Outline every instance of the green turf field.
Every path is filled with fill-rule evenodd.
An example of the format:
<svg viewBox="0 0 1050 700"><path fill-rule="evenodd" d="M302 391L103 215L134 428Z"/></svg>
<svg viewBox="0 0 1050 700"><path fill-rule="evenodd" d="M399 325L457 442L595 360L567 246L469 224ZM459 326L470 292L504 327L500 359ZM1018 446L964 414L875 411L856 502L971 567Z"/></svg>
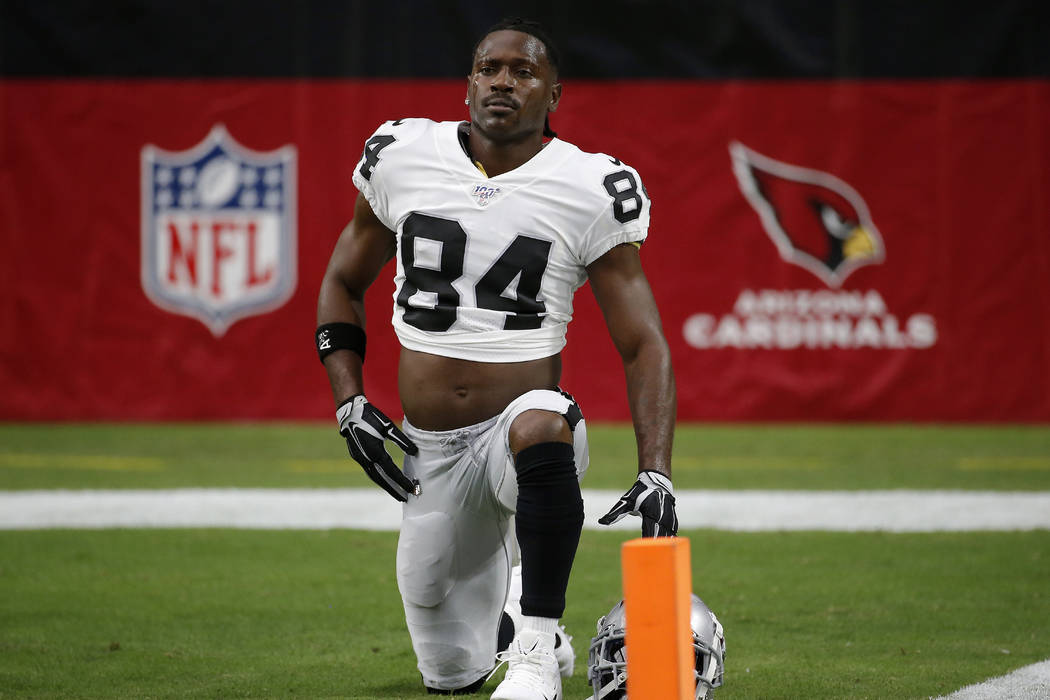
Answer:
<svg viewBox="0 0 1050 700"><path fill-rule="evenodd" d="M676 433L674 463L676 488L877 489L887 488L1009 490L1050 490L1050 427L1044 426L764 426L681 426ZM0 485L1 489L235 487L371 487L360 468L346 457L345 444L329 424L290 425L284 424L68 425L0 424ZM588 489L624 489L637 467L633 433L621 425L591 425L589 431L592 466L583 484Z"/></svg>
<svg viewBox="0 0 1050 700"><path fill-rule="evenodd" d="M347 531L130 530L58 531L0 532L0 698L329 697L423 700L394 580L394 534ZM728 649L726 684L718 698L927 698L1050 657L1050 532L906 534L686 532L692 543L694 587L725 624ZM677 435L678 488L918 488L1050 490L1050 427L742 426L682 428ZM0 490L55 488L163 488L195 486L332 487L368 485L328 425L53 426L0 424ZM584 654L596 620L619 598L619 544L631 534L585 531L570 587L566 624L578 654L576 675L566 685L566 700L587 697ZM594 425L588 488L621 488L631 481L633 445L629 428Z"/></svg>

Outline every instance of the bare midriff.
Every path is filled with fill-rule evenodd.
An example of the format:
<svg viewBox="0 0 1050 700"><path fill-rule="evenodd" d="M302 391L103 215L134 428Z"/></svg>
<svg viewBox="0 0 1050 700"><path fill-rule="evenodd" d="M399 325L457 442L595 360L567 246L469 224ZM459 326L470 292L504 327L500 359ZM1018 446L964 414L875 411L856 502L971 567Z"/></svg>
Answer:
<svg viewBox="0 0 1050 700"><path fill-rule="evenodd" d="M450 430L476 424L501 413L508 404L523 393L535 389L556 389L561 375L560 355L522 362L486 363L451 358L405 349L401 349L398 380L402 407L409 422L417 428L434 431Z"/></svg>

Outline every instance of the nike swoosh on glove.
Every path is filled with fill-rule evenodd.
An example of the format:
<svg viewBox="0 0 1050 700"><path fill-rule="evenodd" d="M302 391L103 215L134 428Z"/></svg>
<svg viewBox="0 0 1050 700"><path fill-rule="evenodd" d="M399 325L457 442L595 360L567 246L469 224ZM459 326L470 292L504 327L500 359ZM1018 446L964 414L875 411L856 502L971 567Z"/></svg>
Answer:
<svg viewBox="0 0 1050 700"><path fill-rule="evenodd" d="M419 482L408 478L396 465L386 450L385 443L388 439L409 455L418 454L418 448L387 416L370 404L363 394L356 394L345 401L336 409L341 434L346 440L350 456L361 465L372 480L400 502L406 502L409 495L419 496L421 492Z"/></svg>
<svg viewBox="0 0 1050 700"><path fill-rule="evenodd" d="M642 516L642 537L676 536L678 528L678 520L675 510L675 500L672 494L672 484L668 477L656 471L642 471L635 483L610 511L600 518L598 522L603 525L611 525L629 514Z"/></svg>

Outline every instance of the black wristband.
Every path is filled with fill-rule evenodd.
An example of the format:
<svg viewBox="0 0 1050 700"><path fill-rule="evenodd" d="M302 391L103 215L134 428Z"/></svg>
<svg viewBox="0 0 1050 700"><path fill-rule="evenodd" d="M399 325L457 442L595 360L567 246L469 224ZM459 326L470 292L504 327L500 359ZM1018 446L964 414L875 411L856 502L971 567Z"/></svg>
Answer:
<svg viewBox="0 0 1050 700"><path fill-rule="evenodd" d="M366 337L364 329L354 324L341 322L321 324L316 330L315 342L319 358L322 362L328 355L338 350L346 349L357 353L363 362L365 357Z"/></svg>

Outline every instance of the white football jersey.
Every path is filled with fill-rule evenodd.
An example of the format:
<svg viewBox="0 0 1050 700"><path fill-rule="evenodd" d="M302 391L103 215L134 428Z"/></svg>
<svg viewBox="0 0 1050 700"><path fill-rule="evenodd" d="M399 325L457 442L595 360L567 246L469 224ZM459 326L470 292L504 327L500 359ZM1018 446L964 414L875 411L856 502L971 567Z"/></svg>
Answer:
<svg viewBox="0 0 1050 700"><path fill-rule="evenodd" d="M352 179L380 220L398 236L393 325L403 347L433 354L481 362L515 362L551 356L563 349L575 292L586 280L586 266L618 244L644 241L648 231L650 202L636 171L611 156L586 153L564 141L553 139L528 162L509 172L488 179L472 162L460 144L457 122L435 122L425 119L406 119L384 123L367 142Z"/></svg>

